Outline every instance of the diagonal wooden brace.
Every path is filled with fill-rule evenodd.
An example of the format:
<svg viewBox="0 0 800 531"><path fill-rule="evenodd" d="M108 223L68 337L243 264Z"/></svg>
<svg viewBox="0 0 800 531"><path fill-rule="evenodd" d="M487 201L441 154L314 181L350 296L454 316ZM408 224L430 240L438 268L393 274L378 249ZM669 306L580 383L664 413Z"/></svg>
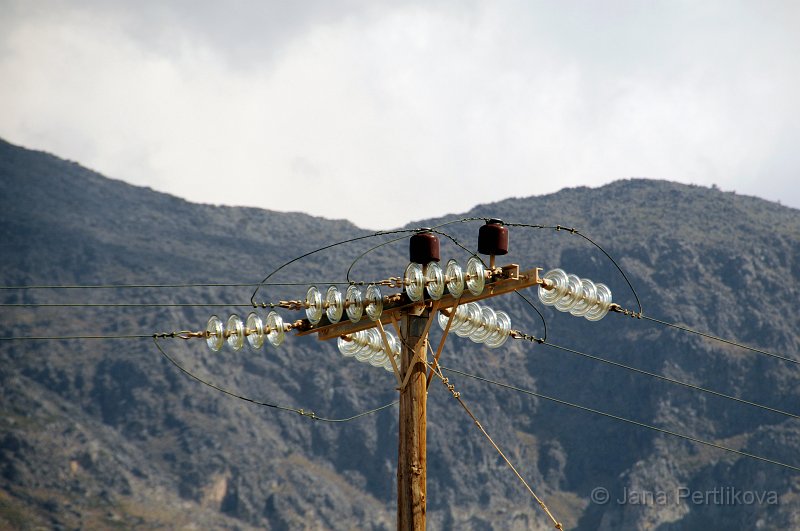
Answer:
<svg viewBox="0 0 800 531"><path fill-rule="evenodd" d="M424 364L422 357L425 353L425 346L424 341L427 341L428 334L433 321L436 317L440 304L440 300L434 301L423 332L421 336L424 340L419 343L422 343L421 348L418 344L414 351L414 355L409 363L405 377L399 389L402 391L407 385L413 371L411 369L418 360Z"/></svg>
<svg viewBox="0 0 800 531"><path fill-rule="evenodd" d="M402 381L400 373L400 368L398 367L391 350L383 325L380 321L377 321L378 329L382 339L384 347L388 355L389 360L392 366L394 374L396 378L399 385L401 385Z"/></svg>
<svg viewBox="0 0 800 531"><path fill-rule="evenodd" d="M436 367L441 354L457 310L460 302L460 298L455 301L454 305L450 309L450 314L439 345L435 354L432 366ZM429 387L433 376L433 368L429 368L426 385L426 389Z"/></svg>

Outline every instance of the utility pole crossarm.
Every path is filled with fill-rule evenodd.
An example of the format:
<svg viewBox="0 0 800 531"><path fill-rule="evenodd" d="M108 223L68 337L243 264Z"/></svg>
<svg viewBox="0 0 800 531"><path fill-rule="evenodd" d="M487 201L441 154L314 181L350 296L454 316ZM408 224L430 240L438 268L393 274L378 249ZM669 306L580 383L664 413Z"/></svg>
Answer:
<svg viewBox="0 0 800 531"><path fill-rule="evenodd" d="M464 291L459 300L447 293L439 301L439 309L446 309L455 305L457 300L459 305L477 301L534 286L543 283L539 275L542 269L536 268L521 272L517 264L511 264L501 268L497 268L493 271L491 280L487 282L483 291L477 295ZM375 322L363 317L358 323L346 322L341 322L331 325L324 317L318 326L313 327L305 320L304 324L296 329L298 336L302 336L317 333L320 340L327 340L375 327ZM385 325L391 323L392 319L399 320L401 313L423 306L431 306L434 301L412 302L405 295L396 302L385 304L380 320Z"/></svg>

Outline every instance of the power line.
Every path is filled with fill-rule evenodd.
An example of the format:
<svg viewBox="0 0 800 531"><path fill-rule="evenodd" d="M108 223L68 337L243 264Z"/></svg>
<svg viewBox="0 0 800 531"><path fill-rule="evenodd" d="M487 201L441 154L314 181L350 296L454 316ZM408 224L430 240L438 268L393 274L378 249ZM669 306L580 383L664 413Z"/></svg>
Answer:
<svg viewBox="0 0 800 531"><path fill-rule="evenodd" d="M312 411L253 399L218 386L206 380L201 378L185 368L165 352L159 343L157 337L151 336L156 347L161 355L187 376L200 383L217 391L234 398L264 407L273 408L278 410L294 412L306 418L322 422L335 423L342 423L351 421L386 409L398 403L400 401L395 401L367 411L345 418L332 418L320 417Z"/></svg>
<svg viewBox="0 0 800 531"><path fill-rule="evenodd" d="M620 273L628 285L634 297L639 308L639 314L643 313L642 305L637 293L627 275L615 259L600 245L592 239L575 228L567 227L559 225L549 226L533 224L515 223L505 223L506 225L511 226L531 228L542 229L550 229L559 232L564 231L581 237L601 251L613 264Z"/></svg>
<svg viewBox="0 0 800 531"><path fill-rule="evenodd" d="M148 334L134 334L112 335L82 335L60 336L22 336L0 337L0 341L25 341L48 340L105 340L128 339L134 339L153 338L153 333Z"/></svg>
<svg viewBox="0 0 800 531"><path fill-rule="evenodd" d="M754 407L793 418L800 419L800 415L764 405L720 392L658 374L610 360L573 349L545 341L540 341L533 339L534 342L541 344L595 361L613 366L661 380L670 383L686 387L698 391L741 403Z"/></svg>
<svg viewBox="0 0 800 531"><path fill-rule="evenodd" d="M392 243L405 239L407 235L403 234L405 235L399 237L384 241L379 244L372 247L368 249L355 258L352 262L348 268L346 272L346 279L350 282L350 275L354 266L360 259L379 248Z"/></svg>
<svg viewBox="0 0 800 531"><path fill-rule="evenodd" d="M456 238L445 232L434 229L429 229L429 232L443 236L449 239L457 246L469 254L479 259L486 266L484 261L475 250L468 248L460 243ZM398 238L389 240L381 243L368 249L354 259L347 271L346 277L349 281L352 269L358 261L370 253L385 245L398 241L405 238L405 236ZM517 290L513 291L526 302L539 316L542 322L543 328L543 337L547 338L547 324L544 316L538 308L523 294ZM485 221L490 218L465 218L457 221L461 222L478 221ZM456 222L453 221L437 226L438 227Z"/></svg>
<svg viewBox="0 0 800 531"><path fill-rule="evenodd" d="M584 406L559 399L479 376L442 366L441 369L453 373L504 388L585 411L624 422L641 427L701 444L736 454L745 457L777 465L800 473L800 467L791 465L775 460L735 449L716 443L661 428L641 422L629 419L609 413Z"/></svg>
<svg viewBox="0 0 800 531"><path fill-rule="evenodd" d="M370 234L344 240L327 245L316 249L294 258L286 262L268 274L256 288L251 297L250 301L253 306L256 306L255 297L262 286L267 285L267 281L275 274L285 267L300 260L318 252L332 248L341 245L379 236L413 232L417 229L400 229L392 231L380 231Z"/></svg>
<svg viewBox="0 0 800 531"><path fill-rule="evenodd" d="M237 303L233 304L213 303L10 303L6 304L0 303L0 307L13 308L50 308L67 307L71 308L82 307L96 307L107 308L126 307L139 308L162 307L240 307L251 307L250 303Z"/></svg>
<svg viewBox="0 0 800 531"><path fill-rule="evenodd" d="M86 285L28 285L0 286L0 290L15 290L66 289L70 290L77 289L128 289L151 288L185 288L208 287L245 287L268 286L302 286L308 284L304 282L272 282L270 283L181 283L159 284L108 284ZM341 285L348 284L351 282L337 281L335 282L324 282L327 284L336 284Z"/></svg>
<svg viewBox="0 0 800 531"><path fill-rule="evenodd" d="M400 229L385 231L379 231L361 236L340 241L318 248L296 257L281 265L266 276L259 286L255 290L250 298L251 305L256 306L255 297L262 285L264 286L268 285L267 281L276 273L285 267L311 255L338 246L380 236L390 236L394 234L407 234L410 232L418 232L425 230L436 233L435 229L456 223L465 223L471 221L479 221L485 218L461 218L443 222L431 228ZM396 238L379 244L363 253L355 259L348 269L346 275L348 280L345 284L350 284L350 272L355 264L359 260L367 254L385 245L398 241L403 238ZM462 246L454 240L453 240L456 245Z"/></svg>
<svg viewBox="0 0 800 531"><path fill-rule="evenodd" d="M707 338L758 353L767 356L797 364L800 364L800 361L773 353L768 351L716 336L673 323L669 323L642 314L642 318L666 326L671 327Z"/></svg>
<svg viewBox="0 0 800 531"><path fill-rule="evenodd" d="M629 310L624 309L616 305L612 305L610 311L623 315L633 317L639 319L644 319L658 324L701 336L713 340L734 346L784 361L800 365L800 361L768 351L707 333L696 330L689 327L661 320L641 314L637 314Z"/></svg>
<svg viewBox="0 0 800 531"><path fill-rule="evenodd" d="M529 299L518 290L514 290L514 294L515 293L525 301L530 307L534 309L539 316L542 322L543 328L543 333L542 340L547 340L547 324L544 316L540 310L535 306L533 304Z"/></svg>

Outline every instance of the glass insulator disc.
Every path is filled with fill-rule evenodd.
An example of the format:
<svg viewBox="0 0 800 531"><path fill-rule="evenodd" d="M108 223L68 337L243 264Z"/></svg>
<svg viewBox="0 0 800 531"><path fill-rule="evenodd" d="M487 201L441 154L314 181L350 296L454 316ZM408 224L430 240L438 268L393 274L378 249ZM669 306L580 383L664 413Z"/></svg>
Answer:
<svg viewBox="0 0 800 531"><path fill-rule="evenodd" d="M466 280L466 288L474 295L480 295L484 289L486 277L485 276L485 267L479 258L473 256L467 261Z"/></svg>
<svg viewBox="0 0 800 531"><path fill-rule="evenodd" d="M342 355L346 357L350 357L354 356L355 352L359 347L359 345L356 340L356 333L343 337L340 336L337 340L337 345L339 350Z"/></svg>
<svg viewBox="0 0 800 531"><path fill-rule="evenodd" d="M359 331L349 337L351 338L350 347L351 347L347 356L352 357L367 348L367 337L365 331Z"/></svg>
<svg viewBox="0 0 800 531"><path fill-rule="evenodd" d="M583 288L581 280L577 275L569 274L568 277L567 291L554 305L559 311L566 312L570 311L577 303L581 296Z"/></svg>
<svg viewBox="0 0 800 531"><path fill-rule="evenodd" d="M383 301L379 286L372 284L367 287L365 298L365 311L369 319L373 321L379 320L381 316L383 308Z"/></svg>
<svg viewBox="0 0 800 531"><path fill-rule="evenodd" d="M324 310L322 296L316 286L312 286L308 288L306 296L305 309L307 319L313 326L320 322Z"/></svg>
<svg viewBox="0 0 800 531"><path fill-rule="evenodd" d="M233 313L229 318L226 325L226 340L228 345L232 350L237 351L243 347L245 339L244 324L240 317Z"/></svg>
<svg viewBox="0 0 800 531"><path fill-rule="evenodd" d="M444 275L441 268L437 262L429 262L425 269L425 280L426 290L431 299L438 300L443 296L445 288Z"/></svg>
<svg viewBox="0 0 800 531"><path fill-rule="evenodd" d="M382 366L388 361L388 355L394 351L397 340L390 332L386 331L386 338L389 345L388 352L381 339L381 343L382 349L374 354L369 360L370 364L377 367ZM378 330L378 334L380 337L380 333Z"/></svg>
<svg viewBox="0 0 800 531"><path fill-rule="evenodd" d="M496 311L496 328L483 343L490 348L497 348L504 344L510 335L511 325L511 320L507 313L502 311Z"/></svg>
<svg viewBox="0 0 800 531"><path fill-rule="evenodd" d="M393 368L389 357L395 360L395 362L399 369L400 365L401 345L399 340L391 332L387 332L387 335L391 336L390 344L392 349L390 353L387 353L387 359L384 365L384 369L390 372L393 372Z"/></svg>
<svg viewBox="0 0 800 531"><path fill-rule="evenodd" d="M455 259L450 259L447 263L445 271L446 285L449 293L455 298L459 298L463 293L465 287L464 274L462 268Z"/></svg>
<svg viewBox="0 0 800 531"><path fill-rule="evenodd" d="M597 302L589 310L584 317L591 321L597 321L603 318L608 312L612 302L612 296L611 291L605 284L597 283L596 286Z"/></svg>
<svg viewBox="0 0 800 531"><path fill-rule="evenodd" d="M208 320L205 333L207 346L213 351L216 352L220 351L225 342L225 332L223 323L217 315L212 315Z"/></svg>
<svg viewBox="0 0 800 531"><path fill-rule="evenodd" d="M408 264L408 265L404 273L404 288L409 299L416 302L423 298L425 283L422 268L419 264L412 262Z"/></svg>
<svg viewBox="0 0 800 531"><path fill-rule="evenodd" d="M468 337L480 326L482 319L481 307L476 302L471 302L459 307L459 309L463 308L464 316L463 323L455 331L456 334L461 337Z"/></svg>
<svg viewBox="0 0 800 531"><path fill-rule="evenodd" d="M338 323L340 320L344 312L344 302L342 294L336 286L330 286L327 291L326 296L326 316L331 323Z"/></svg>
<svg viewBox="0 0 800 531"><path fill-rule="evenodd" d="M481 307L481 322L479 326L470 336L471 340L477 343L482 343L488 338L495 329L497 325L496 320L496 313L492 308L486 307Z"/></svg>
<svg viewBox="0 0 800 531"><path fill-rule="evenodd" d="M388 360L388 356L385 351L380 351L375 353L367 360L370 365L377 367L382 367Z"/></svg>
<svg viewBox="0 0 800 531"><path fill-rule="evenodd" d="M361 320L364 310L364 303L361 291L356 285L351 285L346 289L345 300L345 307L347 315L350 321L355 323Z"/></svg>
<svg viewBox="0 0 800 531"><path fill-rule="evenodd" d="M465 312L462 308L466 305L459 305L455 310L456 314L453 319L450 329L450 331L454 332L463 324L465 317ZM440 310L438 316L438 322L441 329L445 330L450 317ZM451 307L445 311L454 312L453 308Z"/></svg>
<svg viewBox="0 0 800 531"><path fill-rule="evenodd" d="M264 320L255 312L251 312L247 317L245 325L245 333L248 344L252 349L257 350L262 348L265 339Z"/></svg>
<svg viewBox="0 0 800 531"><path fill-rule="evenodd" d="M364 330L363 335L364 348L359 349L354 356L358 361L365 362L369 360L375 353L381 350L380 346L382 342L379 334L375 328Z"/></svg>
<svg viewBox="0 0 800 531"><path fill-rule="evenodd" d="M541 285L539 287L538 294L540 301L544 304L549 306L553 305L566 294L568 286L568 277L565 271L557 268L549 271L544 275L543 279L552 281L553 285L553 288L548 290Z"/></svg>
<svg viewBox="0 0 800 531"><path fill-rule="evenodd" d="M267 317L267 326L268 330L267 335L267 339L273 346L277 347L281 345L285 338L285 331L283 319L278 313L271 311Z"/></svg>
<svg viewBox="0 0 800 531"><path fill-rule="evenodd" d="M597 297L596 286L591 280L585 279L581 279L582 288L580 297L570 311L571 314L575 316L583 316L597 303Z"/></svg>

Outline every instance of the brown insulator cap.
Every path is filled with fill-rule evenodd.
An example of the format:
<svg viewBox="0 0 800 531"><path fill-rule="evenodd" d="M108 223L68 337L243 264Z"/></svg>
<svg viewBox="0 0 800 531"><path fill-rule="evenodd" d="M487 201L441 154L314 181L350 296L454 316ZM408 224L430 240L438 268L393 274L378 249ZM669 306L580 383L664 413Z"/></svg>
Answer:
<svg viewBox="0 0 800 531"><path fill-rule="evenodd" d="M478 239L478 252L485 255L504 255L508 253L508 229L500 219L489 219L485 225L480 227Z"/></svg>
<svg viewBox="0 0 800 531"><path fill-rule="evenodd" d="M409 247L410 261L424 265L432 261L440 262L440 243L438 237L434 234L425 229L422 229L411 237L409 243Z"/></svg>

